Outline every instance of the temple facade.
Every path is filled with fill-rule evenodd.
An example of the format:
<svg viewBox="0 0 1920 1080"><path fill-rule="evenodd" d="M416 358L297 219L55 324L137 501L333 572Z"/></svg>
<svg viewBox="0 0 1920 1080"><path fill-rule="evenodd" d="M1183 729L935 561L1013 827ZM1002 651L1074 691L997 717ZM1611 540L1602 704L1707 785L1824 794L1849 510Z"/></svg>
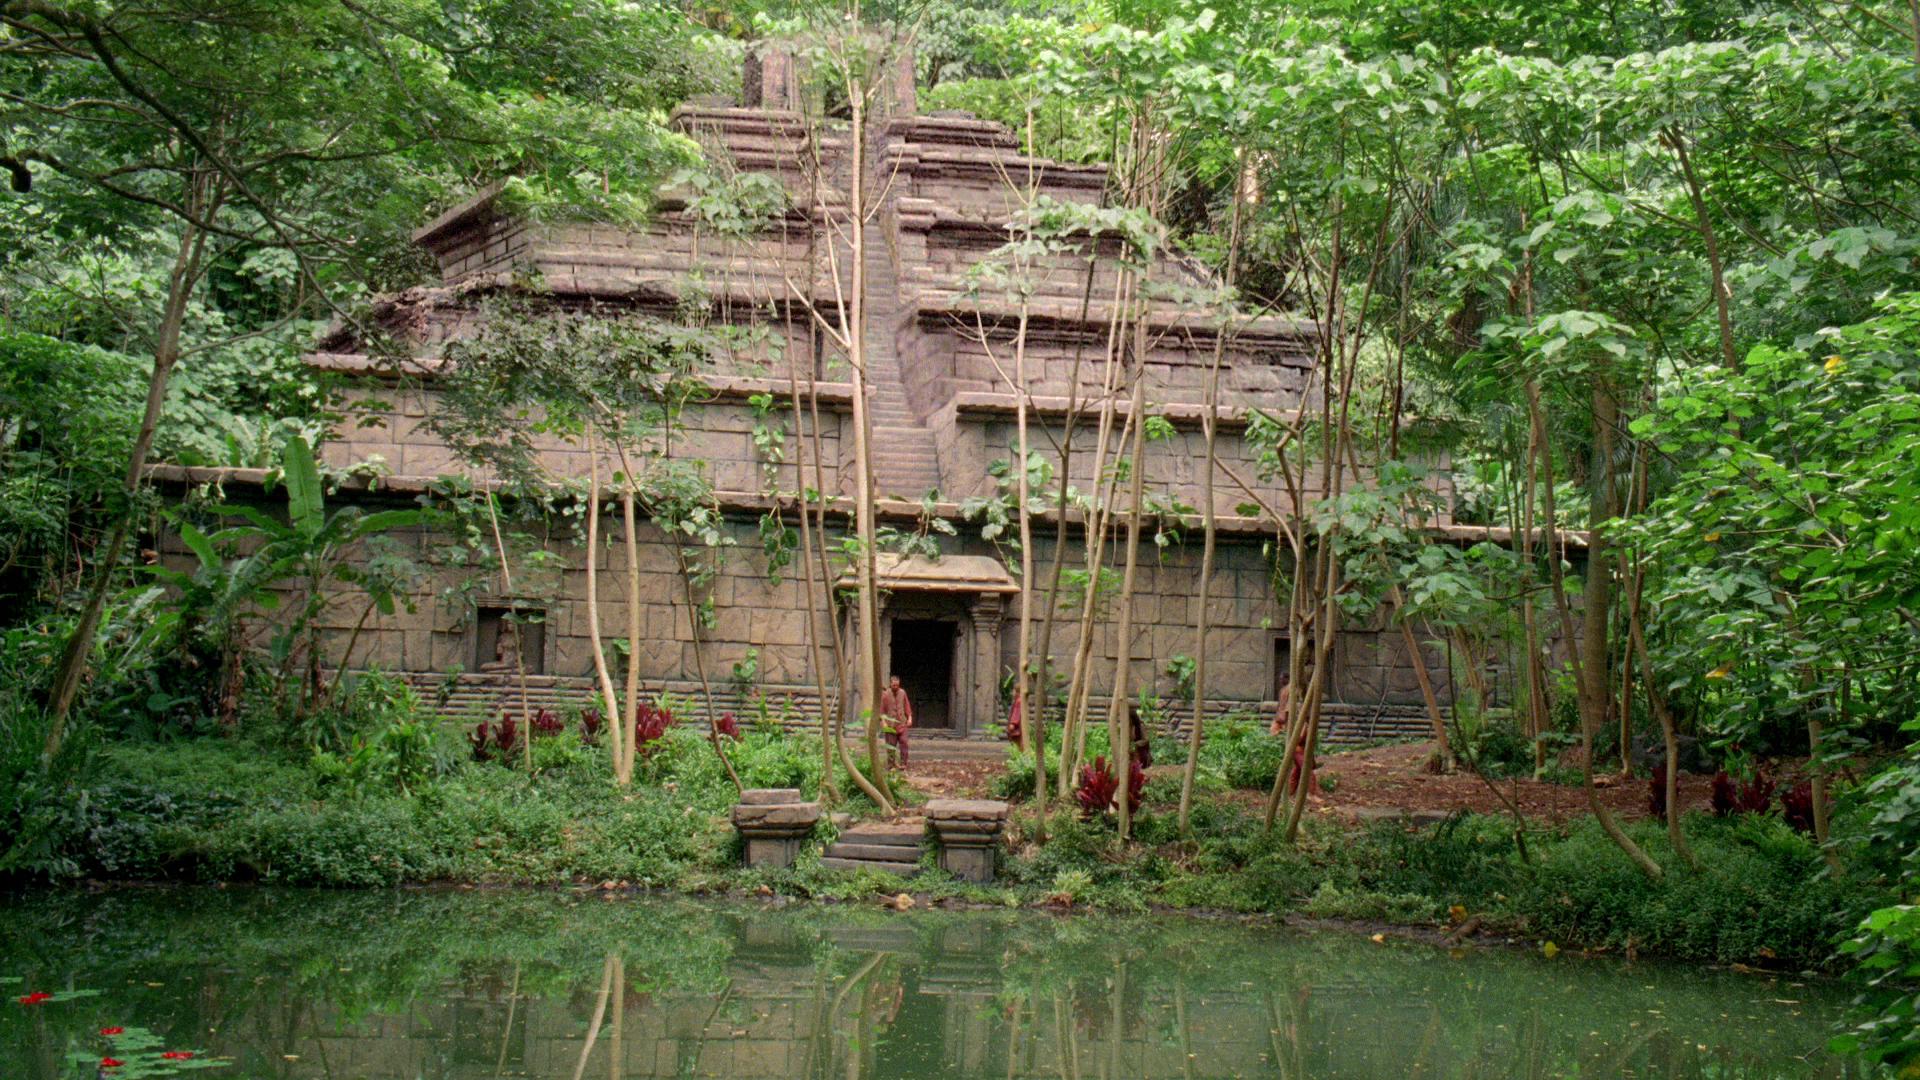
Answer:
<svg viewBox="0 0 1920 1080"><path fill-rule="evenodd" d="M1139 291L1118 292L1119 237L1095 232L1019 261L1019 288L982 283L977 266L1005 262L1010 222L1047 203L1100 205L1108 188L1107 167L1031 158L1007 128L966 114L917 112L908 79L883 95L862 140L805 107L791 60L772 53L751 64L739 99L690 103L673 112L672 127L701 146L714 177L733 185L757 175L785 207L742 228L720 229L696 190L668 190L644 227L538 222L515 215L496 185L415 232L439 266L441 282L382 299L374 317L406 349L374 351L347 329L332 333L308 361L351 386L349 415L321 456L348 478L333 498L412 501L453 477L482 488L492 480L435 434L445 343L476 333L497 297L535 298L565 311L615 311L755 329L751 345L706 357L668 453L701 469L726 520L725 562L699 595L712 601L712 625L699 627L672 540L643 516L637 530L641 669L648 691L691 695L702 673L725 707L814 723L819 680L837 698L838 674L816 671L811 639L829 656L835 628L850 634L852 620L806 583L798 562L770 574L760 521L771 511L797 523L795 491L812 487L839 498L826 516L833 548L848 530L856 483L850 370L835 331L845 329L858 229L875 487L882 524L937 546L941 554L883 555L880 650L917 702L920 728L975 734L1003 719L1021 589L1031 587L1036 620L1044 616L1056 521L1036 522L1034 584L1018 580L1019 557L965 513L967 500L993 497L1016 445L1015 345L1028 375L1031 447L1082 493L1103 489L1095 458L1123 455L1129 391L1109 386L1121 305L1148 303L1144 335L1122 344L1141 359L1146 414L1156 419L1144 462L1146 491L1166 509L1145 528L1129 640L1118 641L1116 598L1102 599L1092 634L1092 685L1109 688L1119 663L1132 664L1131 685L1171 692L1170 662L1196 652L1196 621L1207 620L1211 708L1269 714L1290 651L1284 606L1275 599L1273 525L1244 508L1292 509L1286 488L1262 476L1243 434L1255 410L1283 420L1308 404L1318 326L1290 315L1224 318L1203 300L1215 282L1199 262L1158 251ZM574 525L545 531L545 564L506 582L446 562L447 537L424 531L391 538L434 572L418 586L412 611L360 620L365 606L344 595L328 614L341 662L405 673L471 704L485 700L503 671L524 669L539 700L587 703L594 694L584 551ZM1332 659L1329 719L1374 733L1421 726L1420 690L1401 635L1376 617L1342 627ZM1220 362L1215 503L1220 539L1206 613L1198 605L1208 379ZM629 580L618 513L602 517L613 544L599 560L598 620L605 638L626 638ZM544 471L584 488L589 446L553 436L536 446ZM1063 590L1049 651L1064 672L1080 642L1079 590ZM1066 569L1085 573L1086 516L1069 509ZM160 467L163 479L243 483L252 473ZM1102 562L1115 572L1125 563L1125 529L1112 529ZM1098 447L1102 401L1117 398L1105 452ZM1425 661L1446 698L1448 659L1437 652ZM789 406L796 393L807 403L797 424ZM850 205L855 169L865 198Z"/></svg>

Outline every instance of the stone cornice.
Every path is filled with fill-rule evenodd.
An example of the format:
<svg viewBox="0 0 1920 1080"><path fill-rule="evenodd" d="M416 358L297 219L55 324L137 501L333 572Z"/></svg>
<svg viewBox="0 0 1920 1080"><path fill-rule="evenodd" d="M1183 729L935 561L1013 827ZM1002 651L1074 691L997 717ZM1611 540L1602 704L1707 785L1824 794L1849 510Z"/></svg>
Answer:
<svg viewBox="0 0 1920 1080"><path fill-rule="evenodd" d="M160 487L179 489L208 484L263 489L276 470L230 467L200 467L159 464L147 468L146 477ZM390 475L373 477L349 476L341 481L336 490L374 500L409 501L433 490L440 477ZM793 497L738 491L715 491L713 497L724 512L739 517L758 516L774 509L797 521L798 501ZM1450 543L1464 545L1485 542L1511 547L1515 531L1503 527L1451 525L1423 527L1428 534ZM1265 519L1238 515L1216 515L1216 527L1220 536L1243 540L1266 539L1275 536L1275 527ZM912 500L883 498L875 501L876 517L888 522L917 523L928 508ZM851 521L854 509L852 498L841 496L828 501L826 513L844 524ZM932 516L953 522L965 522L959 502L943 501L932 504ZM1561 530L1557 535L1569 549L1585 551L1590 541L1587 531ZM1199 514L1180 515L1182 528L1193 534L1205 526ZM1070 527L1084 533L1086 516L1074 509L1065 516ZM1035 516L1035 523L1053 525L1059 516L1052 511ZM502 491L504 484L474 482L475 489ZM1119 529L1125 522L1116 518L1111 527ZM1536 539L1543 542L1547 534L1536 531Z"/></svg>

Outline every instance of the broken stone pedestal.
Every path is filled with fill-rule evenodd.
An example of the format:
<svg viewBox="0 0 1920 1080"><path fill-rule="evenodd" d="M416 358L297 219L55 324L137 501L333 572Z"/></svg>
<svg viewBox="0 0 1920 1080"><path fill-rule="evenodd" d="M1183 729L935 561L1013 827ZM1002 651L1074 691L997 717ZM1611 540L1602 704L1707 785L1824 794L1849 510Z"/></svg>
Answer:
<svg viewBox="0 0 1920 1080"><path fill-rule="evenodd" d="M821 803L803 801L799 789L750 789L743 792L741 802L733 807L730 816L735 828L746 841L746 864L750 867L784 868L791 865L797 856L801 844L811 833L822 816Z"/></svg>
<svg viewBox="0 0 1920 1080"><path fill-rule="evenodd" d="M1008 803L996 800L942 800L930 800L924 807L925 821L939 839L939 867L958 878L975 884L993 881L995 848L1003 831L1008 814Z"/></svg>

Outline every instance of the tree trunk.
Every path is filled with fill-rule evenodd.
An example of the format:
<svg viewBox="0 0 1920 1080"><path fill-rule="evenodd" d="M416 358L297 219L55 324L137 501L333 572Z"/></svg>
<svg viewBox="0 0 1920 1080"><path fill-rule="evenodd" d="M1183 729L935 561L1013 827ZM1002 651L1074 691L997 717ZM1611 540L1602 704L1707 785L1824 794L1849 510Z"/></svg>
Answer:
<svg viewBox="0 0 1920 1080"><path fill-rule="evenodd" d="M849 223L851 285L846 328L853 385L852 420L855 429L856 533L858 540L858 647L862 660L859 669L862 701L867 710L866 741L874 771L873 782L891 815L893 801L882 749L879 698L882 682L877 609L877 560L870 415L865 349L865 271L864 210L865 127L864 96L850 77L847 88L852 110L849 151L853 155Z"/></svg>
<svg viewBox="0 0 1920 1080"><path fill-rule="evenodd" d="M1033 559L1030 500L1027 388L1025 361L1029 315L1028 303L1023 296L1015 345L1014 368L1017 435L1016 485L1021 561L1019 612L1016 657L1015 699L1022 707L1021 741L1033 753L1035 768L1035 806L1038 841L1044 843L1047 815L1047 784L1045 770L1044 699L1036 709L1030 679L1029 664Z"/></svg>
<svg viewBox="0 0 1920 1080"><path fill-rule="evenodd" d="M1196 600L1192 714L1188 737L1188 755L1182 774L1178 827L1182 837L1190 836L1190 810L1205 722L1208 611L1217 540L1217 518L1215 504L1215 481L1219 411L1219 382L1228 327L1225 313L1218 328L1206 394L1206 412L1203 419L1205 444L1202 490L1203 516L1203 554ZM1224 285L1230 289L1235 284L1245 173L1236 179L1228 241L1228 257Z"/></svg>
<svg viewBox="0 0 1920 1080"><path fill-rule="evenodd" d="M624 788L630 783L634 757L628 731L605 658L600 624L598 594L598 556L601 489L598 465L598 445L590 430L588 438L589 494L585 564L585 584L588 633L596 677L607 713L610 755L616 784Z"/></svg>
<svg viewBox="0 0 1920 1080"><path fill-rule="evenodd" d="M1130 837L1132 741L1128 715L1132 658L1131 642L1140 534L1143 514L1145 459L1144 420L1145 396L1145 317L1141 311L1135 334L1132 392L1130 410L1134 417L1130 457L1128 538L1117 625L1116 663L1109 717L1109 754L1118 778L1119 840L1124 843Z"/></svg>
<svg viewBox="0 0 1920 1080"><path fill-rule="evenodd" d="M1651 880L1662 880L1665 871L1626 834L1600 799L1593 785L1593 735L1603 726L1610 693L1606 675L1608 655L1607 626L1609 589L1605 524L1614 514L1610 460L1613 427L1617 422L1617 405L1605 385L1596 378L1592 391L1592 410L1595 444L1589 481L1592 486L1587 580L1584 588L1581 637L1573 649L1573 664L1581 722L1583 785L1590 812L1610 838ZM1555 597L1564 627L1575 626L1566 594L1561 559L1552 551L1558 531L1552 459L1542 440L1545 507ZM1528 381L1529 410L1536 424L1543 424L1538 384Z"/></svg>
<svg viewBox="0 0 1920 1080"><path fill-rule="evenodd" d="M810 663L815 682L821 744L822 790L832 802L838 800L838 790L834 780L834 749L833 728L827 717L827 686L817 621L821 612L815 605L823 602L823 596L814 563L812 529L806 473L807 429L804 420L796 372L789 358L790 398L795 425L796 453L795 462L795 492L799 507L802 564L807 600L807 641ZM811 433L814 452L817 459L819 434L817 429ZM824 598L825 609L831 619L831 596Z"/></svg>
<svg viewBox="0 0 1920 1080"><path fill-rule="evenodd" d="M42 748L42 761L51 761L63 744L69 715L91 665L94 640L123 546L132 530L132 498L141 486L170 379L181 352L181 335L189 303L201 275L206 238L204 231L189 223L183 223L154 349L154 361L142 417L123 480L124 501L109 539L96 555L98 565L79 618L62 651L48 694L48 725ZM218 194L203 187L209 182L197 178L189 182L188 209L203 220L210 219L220 201Z"/></svg>

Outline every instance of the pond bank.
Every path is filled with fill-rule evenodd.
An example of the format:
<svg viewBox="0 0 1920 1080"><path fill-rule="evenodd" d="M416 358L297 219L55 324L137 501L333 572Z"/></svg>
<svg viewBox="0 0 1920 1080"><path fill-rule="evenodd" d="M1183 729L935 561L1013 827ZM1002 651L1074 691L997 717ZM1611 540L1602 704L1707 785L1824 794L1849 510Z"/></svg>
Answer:
<svg viewBox="0 0 1920 1080"><path fill-rule="evenodd" d="M1813 846L1774 819L1688 818L1686 826L1703 869L1679 869L1657 824L1629 828L1671 871L1665 883L1649 883L1592 824L1569 820L1533 831L1522 860L1507 819L1463 814L1426 829L1386 822L1360 828L1314 819L1295 846L1282 843L1232 791L1210 788L1195 803L1191 840L1179 837L1173 809L1177 786L1151 782L1133 845L1117 850L1110 823L1056 812L1044 846L1031 843L1034 822L1021 806L992 887L967 886L929 869L910 883L885 873L829 871L813 845L787 870L745 870L724 815L735 795L702 737L675 731L626 792L610 785L602 752L557 740L536 745L535 771L466 763L414 788L323 780L302 762L223 740L112 748L46 839L43 880L128 880L382 888L404 883L630 886L690 894L760 893L797 899L868 899L906 892L930 900L1007 907L1075 908L1120 913L1173 909L1353 920L1444 932L1472 920L1482 933L1684 960L1798 970L1829 964L1835 939L1887 893L1862 877L1830 878ZM801 744L778 734L749 732L732 749L736 765L750 785L812 788L817 762Z"/></svg>

